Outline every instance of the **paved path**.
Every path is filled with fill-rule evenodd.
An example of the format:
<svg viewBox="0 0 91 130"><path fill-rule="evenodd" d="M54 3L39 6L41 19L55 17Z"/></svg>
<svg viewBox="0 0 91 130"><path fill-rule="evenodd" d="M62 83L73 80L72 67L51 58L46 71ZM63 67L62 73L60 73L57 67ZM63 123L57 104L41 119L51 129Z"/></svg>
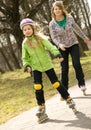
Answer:
<svg viewBox="0 0 91 130"><path fill-rule="evenodd" d="M87 91L87 96L83 96L82 92L80 90L77 86L77 85L69 89L69 91L71 95L76 103L77 108L79 112L79 113L75 115L71 109L69 109L65 102L66 101L60 101L60 97L59 94L58 94L54 96L49 100L46 102L46 106L48 117L49 115L49 120L46 122L42 124L38 124L36 120L37 120L35 114L37 110L37 108L35 107L32 109L21 114L20 115L13 118L4 124L2 125L0 125L0 130L91 130L91 79L86 81Z"/></svg>

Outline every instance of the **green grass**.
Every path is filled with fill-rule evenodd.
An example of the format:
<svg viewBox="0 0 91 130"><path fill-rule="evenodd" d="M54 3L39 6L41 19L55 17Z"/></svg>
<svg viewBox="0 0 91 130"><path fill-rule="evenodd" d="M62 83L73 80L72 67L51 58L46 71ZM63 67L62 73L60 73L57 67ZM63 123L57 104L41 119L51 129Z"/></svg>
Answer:
<svg viewBox="0 0 91 130"><path fill-rule="evenodd" d="M36 103L33 86L33 79L34 78L30 77L29 73L24 73L22 69L21 70L17 70L13 72L7 72L3 74L0 74L0 124L4 123L8 120L17 115L23 112L24 111L28 110L37 105ZM81 60L82 67L85 74L85 79L87 79L91 78L91 51L87 51L86 54L87 55L86 57L82 57ZM46 100L53 96L53 95L57 93L57 91L56 90L52 88L52 86L49 81L49 80L45 74L43 74L44 88L45 94L45 98ZM73 86L73 85L77 84L77 79L76 81L74 70L72 66L71 59L70 60L69 65L70 63L69 76L69 87ZM55 70L58 76L59 79L60 77L60 65L58 61L58 59L54 59L56 60L53 60Z"/></svg>

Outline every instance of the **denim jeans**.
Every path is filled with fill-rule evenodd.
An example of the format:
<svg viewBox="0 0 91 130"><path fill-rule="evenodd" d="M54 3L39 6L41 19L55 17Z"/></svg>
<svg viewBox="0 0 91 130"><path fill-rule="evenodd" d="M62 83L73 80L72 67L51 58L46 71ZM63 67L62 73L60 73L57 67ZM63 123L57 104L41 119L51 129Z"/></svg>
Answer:
<svg viewBox="0 0 91 130"><path fill-rule="evenodd" d="M64 88L65 86L67 90L68 89L68 85L69 79L68 75L69 73L69 53L71 55L73 67L74 67L76 78L78 80L78 84L79 88L81 85L85 85L84 75L81 65L80 60L79 45L77 44L74 45L68 48L66 48L66 51L62 51L60 48L60 51L64 59L64 60L61 64L61 81L64 86Z"/></svg>

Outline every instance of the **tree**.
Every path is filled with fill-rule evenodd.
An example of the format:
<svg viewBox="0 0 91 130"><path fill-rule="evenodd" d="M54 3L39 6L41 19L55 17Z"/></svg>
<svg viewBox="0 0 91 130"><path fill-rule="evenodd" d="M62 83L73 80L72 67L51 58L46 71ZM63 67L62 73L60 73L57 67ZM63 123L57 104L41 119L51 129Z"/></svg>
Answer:
<svg viewBox="0 0 91 130"><path fill-rule="evenodd" d="M2 62L3 61L4 61L3 64L4 71L8 70L12 70L23 67L22 66L21 57L21 45L23 38L23 36L22 31L21 31L19 26L21 19L27 17L31 18L36 21L41 25L41 28L45 34L49 35L49 31L48 26L51 19L51 14L50 10L51 8L51 4L56 0L0 0L0 35L0 42L1 40L0 47L0 58L1 56L2 61L0 60L0 68L2 68ZM87 0L63 0L64 4L68 11L72 13L75 19L78 19L78 23L82 28L82 24L84 24L84 25L87 30L87 34L89 35L91 33L89 27L91 26L89 22L89 18L87 15L89 10L87 10L88 6L87 4ZM82 4L83 6L80 5ZM88 17L88 21L87 19ZM82 44L81 46L83 46ZM89 33L88 32L89 30ZM83 53L83 50L82 51Z"/></svg>
<svg viewBox="0 0 91 130"><path fill-rule="evenodd" d="M90 28L91 24L90 26L90 20L88 16L89 16L89 10L90 12L87 0L78 0L80 1L76 0L67 0L69 1L64 0L65 7L67 7L68 12L70 12L79 26L80 26L86 35L90 38L91 38L91 28L90 30L91 26ZM83 44L83 41L79 36L78 39L80 43L80 48L81 56L84 56L85 55L84 50L88 50L88 48L86 44Z"/></svg>

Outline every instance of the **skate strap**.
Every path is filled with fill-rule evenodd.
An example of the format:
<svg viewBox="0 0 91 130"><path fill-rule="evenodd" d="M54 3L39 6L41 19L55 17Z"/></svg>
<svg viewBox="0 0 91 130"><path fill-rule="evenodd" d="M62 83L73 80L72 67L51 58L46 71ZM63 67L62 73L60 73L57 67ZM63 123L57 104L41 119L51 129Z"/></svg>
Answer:
<svg viewBox="0 0 91 130"><path fill-rule="evenodd" d="M67 102L73 99L70 97L69 96L66 100Z"/></svg>
<svg viewBox="0 0 91 130"><path fill-rule="evenodd" d="M38 108L45 108L45 105L43 104L38 106L40 107Z"/></svg>

